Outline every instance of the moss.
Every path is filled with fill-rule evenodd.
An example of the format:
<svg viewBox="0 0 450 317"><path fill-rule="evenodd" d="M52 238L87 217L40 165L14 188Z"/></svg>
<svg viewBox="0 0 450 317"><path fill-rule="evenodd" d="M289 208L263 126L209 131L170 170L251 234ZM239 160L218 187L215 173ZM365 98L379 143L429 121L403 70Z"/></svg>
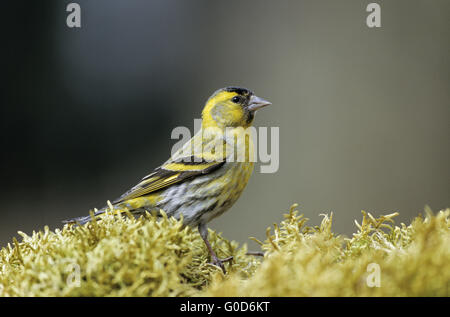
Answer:
<svg viewBox="0 0 450 317"><path fill-rule="evenodd" d="M450 209L440 212L435 216L428 212L425 219L418 217L409 225L393 226L393 219L398 213L376 218L364 211L361 225L357 223L358 230L350 240L336 235L331 230L332 216L324 215L321 225L313 228L305 226L305 219L295 211L293 206L280 226L275 226L272 234L268 233L268 240L261 244L263 249L267 251L264 261L251 278L244 281L235 275L224 279L214 279L203 294L210 296L449 296L450 278L450 238L449 221Z"/></svg>
<svg viewBox="0 0 450 317"><path fill-rule="evenodd" d="M108 215L95 222L78 227L65 226L60 230L51 231L47 228L30 236L20 232L22 241L15 240L0 251L0 296L448 296L450 288L450 208L435 215L428 211L425 217L418 217L409 225L395 225L393 219L397 213L376 218L364 211L361 224L356 223L358 230L350 239L334 234L331 227L333 214L325 215L319 227L306 227L307 220L297 213L294 205L285 216L285 220L267 231L267 241L259 242L266 253L263 259L246 255L246 245L239 247L236 242L226 240L214 231L210 231L210 241L220 257L234 256L234 261L227 266L228 273L225 277L218 268L208 264L208 253L197 231L183 226L181 221L165 217L158 219L150 215L138 219Z"/></svg>
<svg viewBox="0 0 450 317"><path fill-rule="evenodd" d="M150 215L136 219L132 217L123 218L106 215L102 220L78 227L65 226L62 230L51 231L46 227L43 232L33 232L32 236L19 232L23 238L20 243L16 240L0 251L0 296L185 296L194 295L208 283L212 275L218 273L216 267L208 264L206 248L197 231L182 226L182 222L164 217L159 220ZM253 272L254 258L245 255L246 251L245 247L239 249L236 242L229 242L214 232L210 232L210 241L221 257L232 255L236 258L229 272L237 271L247 277Z"/></svg>

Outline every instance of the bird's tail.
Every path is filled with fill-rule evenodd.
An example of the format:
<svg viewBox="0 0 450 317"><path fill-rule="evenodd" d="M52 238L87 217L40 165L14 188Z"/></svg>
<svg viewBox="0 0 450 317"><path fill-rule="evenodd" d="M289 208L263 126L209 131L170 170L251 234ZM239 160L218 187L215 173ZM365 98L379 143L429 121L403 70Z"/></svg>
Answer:
<svg viewBox="0 0 450 317"><path fill-rule="evenodd" d="M61 221L66 224L78 224L83 225L88 222L95 219L95 217L100 216L98 215L104 214L107 210L107 208L103 208L99 210L92 211L90 215L78 217L66 220Z"/></svg>
<svg viewBox="0 0 450 317"><path fill-rule="evenodd" d="M78 217L62 221L63 223L68 224L76 224L83 225L97 218L101 215L109 212L115 215L123 215L127 214L136 217L143 215L148 210L144 209L138 209L130 210L122 205L113 205L108 201L106 206L98 210L97 209L89 211L91 215Z"/></svg>

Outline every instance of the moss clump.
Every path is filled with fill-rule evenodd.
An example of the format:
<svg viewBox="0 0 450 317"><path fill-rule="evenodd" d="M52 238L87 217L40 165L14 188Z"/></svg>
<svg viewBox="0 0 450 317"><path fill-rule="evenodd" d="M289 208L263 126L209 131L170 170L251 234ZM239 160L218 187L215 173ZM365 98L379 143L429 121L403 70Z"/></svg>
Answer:
<svg viewBox="0 0 450 317"><path fill-rule="evenodd" d="M267 234L268 238L261 246L267 253L262 264L250 279L243 280L236 276L215 279L203 294L210 296L450 296L450 238L449 221L450 209L439 212L435 217L429 211L425 218L418 217L409 225L392 226L396 213L375 219L371 214L363 212L362 224L355 223L359 229L350 240L337 236L331 231L332 215L325 215L320 226L312 228L305 226L306 219L298 215L294 205L280 226L275 225L273 234L268 230Z"/></svg>
<svg viewBox="0 0 450 317"><path fill-rule="evenodd" d="M164 216L161 220L149 215L138 219L106 215L102 220L78 227L65 226L62 230L56 229L54 233L47 228L42 232L33 232L32 236L19 232L24 239L20 242L13 238L13 245L9 244L0 251L0 296L188 296L193 295L206 285L213 274L220 274L218 269L208 263L207 252L203 242L197 231L187 227L183 227L181 222ZM214 232L210 232L210 242L221 257L233 255L235 259L231 266L227 266L230 272L239 272L244 277L252 274L256 263L251 256L247 256L245 247L238 249L237 242L229 242Z"/></svg>
<svg viewBox="0 0 450 317"><path fill-rule="evenodd" d="M319 227L306 227L306 219L299 215L293 206L280 224L267 231L267 240L259 243L266 254L263 259L245 255L247 246L239 247L236 242L230 242L210 230L210 241L220 257L234 256L234 260L227 268L229 273L225 277L219 269L208 264L208 253L197 231L182 226L181 222L164 216L159 220L150 215L137 219L131 217L121 218L107 215L98 221L78 227L65 226L62 230L35 232L30 236L19 232L23 239L20 243L15 239L0 251L0 296L246 296L448 296L450 289L450 208L435 215L430 212L424 218L418 217L409 226L392 224L395 214L375 218L364 211L361 225L357 223L358 231L349 239L334 234L331 229L332 215L325 215Z"/></svg>

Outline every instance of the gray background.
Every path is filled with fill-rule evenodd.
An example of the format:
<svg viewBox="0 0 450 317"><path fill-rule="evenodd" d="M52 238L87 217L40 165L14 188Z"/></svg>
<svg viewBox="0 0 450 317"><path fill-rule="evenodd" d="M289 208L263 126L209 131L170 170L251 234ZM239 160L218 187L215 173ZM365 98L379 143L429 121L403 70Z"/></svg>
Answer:
<svg viewBox="0 0 450 317"><path fill-rule="evenodd" d="M48 224L52 228L58 227L63 219L86 214L90 208L102 206L107 199L114 199L167 158L175 141L170 139L171 130L178 125L193 128L193 119L198 118L206 98L216 89L229 85L244 85L272 102L273 106L257 113L256 126L280 126L280 170L274 174L254 173L243 196L230 211L211 223L211 227L223 232L226 237L243 242L250 236L264 238L265 227L282 220L282 214L296 201L312 225L320 223L319 213L335 213L334 231L348 235L355 230L353 219L360 219L362 209L377 215L399 211L399 221L408 222L420 213L427 203L435 211L450 206L449 131L450 1L380 1L382 24L380 29L370 29L365 25L367 1L78 1L82 9L82 29L70 29L65 25L67 1L47 1L43 4L16 3L4 7L8 28L4 28L3 67L7 82L3 87L1 110L1 170L0 245L5 245L19 229L29 233Z"/></svg>

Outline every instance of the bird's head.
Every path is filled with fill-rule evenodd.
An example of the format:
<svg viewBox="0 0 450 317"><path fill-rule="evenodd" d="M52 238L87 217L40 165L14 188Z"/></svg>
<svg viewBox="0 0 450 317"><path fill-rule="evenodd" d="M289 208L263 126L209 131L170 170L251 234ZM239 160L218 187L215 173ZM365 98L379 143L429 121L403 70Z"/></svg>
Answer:
<svg viewBox="0 0 450 317"><path fill-rule="evenodd" d="M218 90L208 99L202 113L203 124L203 128L212 127L224 128L229 127L248 127L252 124L254 117L256 111L261 108L270 105L271 103L253 94L253 92L247 89L238 87L227 87Z"/></svg>

